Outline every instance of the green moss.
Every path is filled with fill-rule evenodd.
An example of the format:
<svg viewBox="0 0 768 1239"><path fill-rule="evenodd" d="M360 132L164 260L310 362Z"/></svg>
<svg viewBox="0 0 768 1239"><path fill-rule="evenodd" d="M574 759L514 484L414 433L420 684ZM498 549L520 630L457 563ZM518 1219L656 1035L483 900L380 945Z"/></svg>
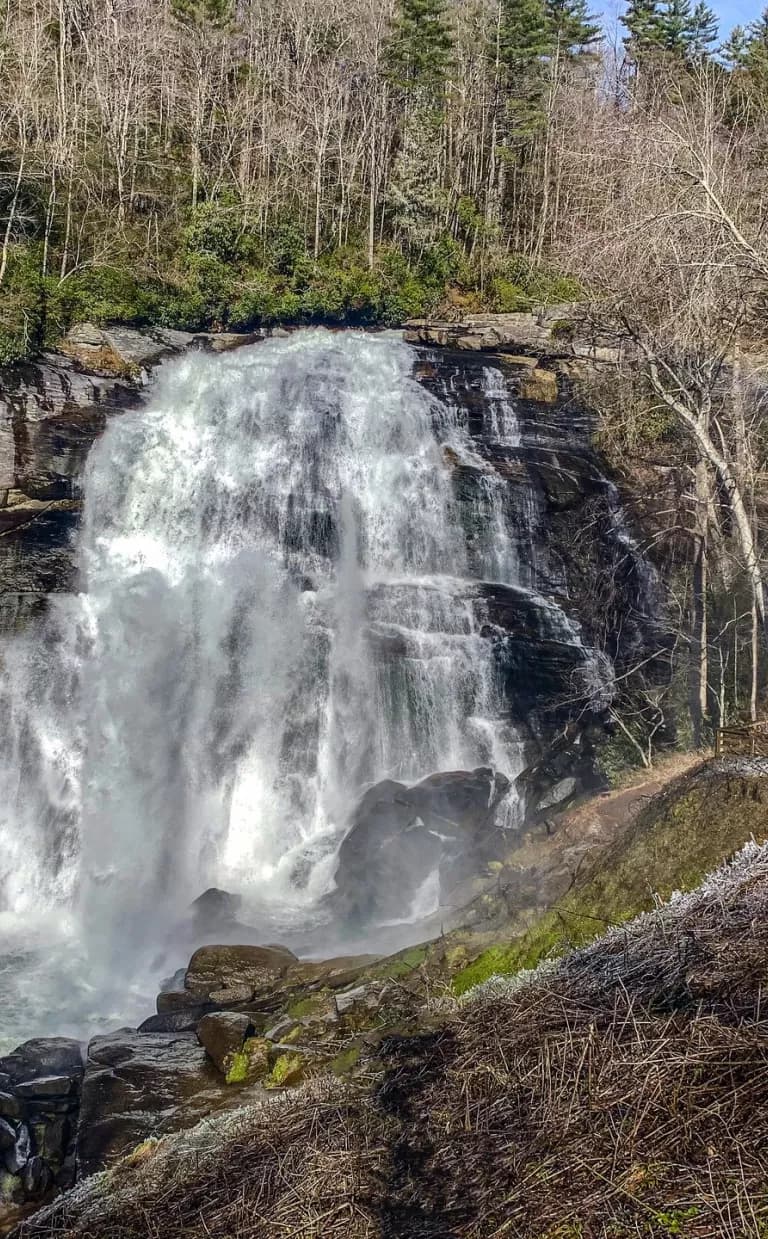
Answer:
<svg viewBox="0 0 768 1239"><path fill-rule="evenodd" d="M308 995L293 1002L286 1010L287 1015L294 1019L303 1019L319 1013L324 1010L328 1002L327 993L321 992Z"/></svg>
<svg viewBox="0 0 768 1239"><path fill-rule="evenodd" d="M292 1053L286 1053L280 1055L275 1062L271 1072L265 1083L266 1088L275 1088L286 1087L300 1082L304 1074L304 1060L300 1054Z"/></svg>
<svg viewBox="0 0 768 1239"><path fill-rule="evenodd" d="M662 797L655 798L612 848L600 853L579 882L555 908L542 915L526 932L508 941L492 945L453 977L453 991L460 996L495 975L509 975L535 967L543 960L587 944L609 928L653 908L657 899L667 900L676 890L693 890L707 874L754 835L761 839L768 836L768 779L705 777L695 773L676 784Z"/></svg>
<svg viewBox="0 0 768 1239"><path fill-rule="evenodd" d="M228 1063L225 1078L225 1082L230 1085L250 1082L260 1078L266 1074L269 1068L268 1056L269 1052L269 1043L262 1038L253 1037L246 1040L241 1050L233 1053Z"/></svg>
<svg viewBox="0 0 768 1239"><path fill-rule="evenodd" d="M338 1054L331 1063L331 1070L333 1074L340 1077L349 1074L357 1064L359 1060L361 1051L359 1046L352 1046Z"/></svg>
<svg viewBox="0 0 768 1239"><path fill-rule="evenodd" d="M378 978L399 979L408 975L418 968L426 961L429 949L429 944L424 944L402 951L385 961L382 965L378 965L372 970L371 975Z"/></svg>

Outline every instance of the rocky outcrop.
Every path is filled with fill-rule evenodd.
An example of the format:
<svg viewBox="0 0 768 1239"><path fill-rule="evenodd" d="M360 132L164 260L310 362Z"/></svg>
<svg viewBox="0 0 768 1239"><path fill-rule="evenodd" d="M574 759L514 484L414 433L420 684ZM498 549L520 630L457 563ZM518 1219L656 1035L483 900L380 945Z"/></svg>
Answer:
<svg viewBox="0 0 768 1239"><path fill-rule="evenodd" d="M75 1178L75 1139L83 1074L81 1049L78 1042L64 1038L30 1040L0 1060L0 1222L4 1209L11 1215L31 1202L38 1202L56 1190L71 1186Z"/></svg>
<svg viewBox="0 0 768 1239"><path fill-rule="evenodd" d="M453 349L464 352L509 353L511 361L521 360L525 363L531 357L582 361L601 364L614 364L619 360L626 345L622 340L593 330L581 307L567 304L547 307L533 313L501 313L467 317L457 322L426 320L412 320L405 324L405 338L409 343ZM540 383L535 371L523 380L530 385L531 399L549 399L552 391L551 380L547 378ZM545 395L533 395L535 389Z"/></svg>
<svg viewBox="0 0 768 1239"><path fill-rule="evenodd" d="M471 772L461 771L436 774L411 787L389 780L377 784L365 794L352 817L351 826L340 847L332 904L336 914L357 923L384 923L418 916L419 893L433 876L436 880L431 902L443 901L472 870L501 849L501 836L496 820L497 808L511 787L508 778L490 769L481 768Z"/></svg>
<svg viewBox="0 0 768 1239"><path fill-rule="evenodd" d="M89 1174L133 1148L148 1137L191 1126L218 1106L221 1100L220 1078L195 1034L160 1034L121 1030L113 1034L96 1038L89 1044L83 1082L76 1148L78 1176Z"/></svg>

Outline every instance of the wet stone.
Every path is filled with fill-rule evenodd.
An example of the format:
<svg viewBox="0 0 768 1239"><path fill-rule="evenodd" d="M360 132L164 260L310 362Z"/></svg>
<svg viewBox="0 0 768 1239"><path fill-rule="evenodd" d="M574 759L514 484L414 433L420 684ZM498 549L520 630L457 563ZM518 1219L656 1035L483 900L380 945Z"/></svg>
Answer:
<svg viewBox="0 0 768 1239"><path fill-rule="evenodd" d="M6 1152L14 1147L16 1140L16 1135L15 1130L11 1124L4 1119L0 1118L0 1152Z"/></svg>

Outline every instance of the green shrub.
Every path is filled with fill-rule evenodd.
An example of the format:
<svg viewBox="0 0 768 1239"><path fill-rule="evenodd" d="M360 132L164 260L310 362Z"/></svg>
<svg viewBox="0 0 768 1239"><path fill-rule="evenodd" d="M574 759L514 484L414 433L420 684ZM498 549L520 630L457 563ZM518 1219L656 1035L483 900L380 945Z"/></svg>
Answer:
<svg viewBox="0 0 768 1239"><path fill-rule="evenodd" d="M54 277L48 277L45 282L46 337L51 343L61 336L73 322L88 321L98 324L117 322L138 327L148 326L157 322L167 293L159 283L139 272L123 267L107 265L86 268L61 281Z"/></svg>
<svg viewBox="0 0 768 1239"><path fill-rule="evenodd" d="M490 290L490 300L492 309L496 312L503 313L509 313L523 311L529 311L532 307L531 297L517 284L501 276L497 276L491 281Z"/></svg>
<svg viewBox="0 0 768 1239"><path fill-rule="evenodd" d="M235 262L247 255L250 240L244 232L242 226L242 208L232 197L224 199L218 199L202 203L191 211L188 223L183 231L183 242L185 253L190 256L205 255L226 263Z"/></svg>
<svg viewBox="0 0 768 1239"><path fill-rule="evenodd" d="M10 249L3 287L0 291L0 365L8 365L24 359L39 345L42 332L44 300L43 282L39 273L39 257L36 247L15 246Z"/></svg>
<svg viewBox="0 0 768 1239"><path fill-rule="evenodd" d="M270 279L265 273L261 272L246 284L231 306L229 316L230 326L235 330L245 331L263 325L270 325L282 320L284 312L283 302L285 294L280 292L276 286L274 279Z"/></svg>

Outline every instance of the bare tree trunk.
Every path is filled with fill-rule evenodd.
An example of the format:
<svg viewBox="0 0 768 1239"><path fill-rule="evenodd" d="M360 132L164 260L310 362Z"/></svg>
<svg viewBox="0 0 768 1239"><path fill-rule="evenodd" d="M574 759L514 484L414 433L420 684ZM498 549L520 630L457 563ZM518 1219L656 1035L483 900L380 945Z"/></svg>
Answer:
<svg viewBox="0 0 768 1239"><path fill-rule="evenodd" d="M0 255L0 286L3 284L7 269L11 239L15 220L21 183L23 178L25 158L24 152L22 149L14 190L11 201L3 239L2 251Z"/></svg>
<svg viewBox="0 0 768 1239"><path fill-rule="evenodd" d="M690 704L694 746L699 749L704 744L704 730L708 707L708 628L707 619L708 559L708 519L709 475L706 461L700 458L696 470L695 551L693 569L693 590L691 658L691 699Z"/></svg>
<svg viewBox="0 0 768 1239"><path fill-rule="evenodd" d="M711 437L706 418L701 413L697 415L678 397L668 390L661 377L659 361L645 341L639 341L648 362L648 371L653 389L669 410L674 413L693 439L697 448L714 470L725 493L735 526L760 623L764 628L766 623L765 590L752 526L733 466ZM675 386L681 391L684 386L677 381Z"/></svg>

